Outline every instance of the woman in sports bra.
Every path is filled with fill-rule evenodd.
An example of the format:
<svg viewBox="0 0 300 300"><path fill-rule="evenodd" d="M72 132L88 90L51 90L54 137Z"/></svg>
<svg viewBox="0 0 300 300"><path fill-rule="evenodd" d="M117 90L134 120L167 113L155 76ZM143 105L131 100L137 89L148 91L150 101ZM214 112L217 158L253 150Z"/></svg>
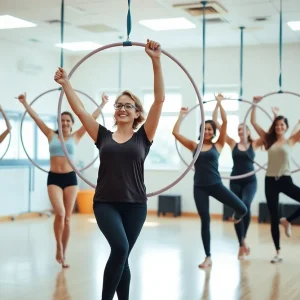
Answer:
<svg viewBox="0 0 300 300"><path fill-rule="evenodd" d="M0 144L2 143L7 136L11 130L11 128L12 128L10 123L8 119L7 118L7 117L3 111L2 107L1 106L0 104L0 113L2 113L4 120L6 124L7 129L0 135Z"/></svg>
<svg viewBox="0 0 300 300"><path fill-rule="evenodd" d="M54 231L57 249L56 250L56 260L66 269L68 266L65 261L66 250L70 235L70 219L74 206L78 189L77 184L77 179L76 175L65 156L59 139L58 130L54 131L47 126L39 117L38 115L26 101L26 93L17 96L19 100L40 129L47 138L49 142L50 162L50 169L47 180L48 194L55 213L54 226ZM72 114L68 112L63 112L61 115L62 130L66 147L71 159L73 159L75 155L76 146L86 132L85 128L83 126L73 133L72 132L72 127L74 123L74 119ZM102 98L102 103L93 113L93 118L97 119L108 98L103 93Z"/></svg>
<svg viewBox="0 0 300 300"><path fill-rule="evenodd" d="M238 238L239 246L238 259L244 259L245 255L250 255L250 249L246 243L246 236L251 220L251 212L250 207L257 190L257 182L256 175L254 174L241 179L230 180L230 190L238 196L245 204L247 206L248 212L239 223L235 224L235 230ZM232 151L233 165L232 171L230 176L236 176L248 173L254 171L254 161L256 149L263 145L262 139L253 140L251 137L250 130L246 124L247 134L247 144L244 143L244 125L239 123L238 130L238 135L240 140L238 143L226 134L226 142L230 147ZM213 113L213 119L219 131L222 127L218 121L218 108L217 105Z"/></svg>
<svg viewBox="0 0 300 300"><path fill-rule="evenodd" d="M247 207L238 197L224 186L218 170L218 162L220 154L224 146L226 138L227 122L226 113L221 103L223 96L219 94L216 98L217 100L217 107L220 107L222 122L219 139L214 144L212 141L216 134L216 126L213 120L205 120L205 132L203 146L194 166L195 167L194 182L194 196L195 202L201 221L201 232L202 240L206 257L204 261L199 266L199 268L206 268L212 265L210 246L210 225L209 202L209 196L213 197L222 203L229 206L235 211L233 217L234 224L240 222L243 217L247 212ZM182 108L178 120L173 129L173 134L180 143L195 154L198 144L193 141L188 139L179 133L179 125L184 115L187 111L187 108ZM201 127L199 131L203 130Z"/></svg>
<svg viewBox="0 0 300 300"><path fill-rule="evenodd" d="M271 220L271 232L276 251L276 255L271 261L271 263L281 262L282 258L280 255L280 240L279 221L285 228L286 234L290 237L290 222L300 216L300 209L287 218L279 219L279 211L278 207L279 203L279 194L283 193L298 202L300 202L300 188L294 184L291 175L291 169L290 165L292 148L296 143L300 141L300 130L298 130L287 139L285 134L289 127L287 119L283 116L277 116L274 120L268 132L264 131L260 125L259 126L256 120L256 108L254 105L251 114L251 123L259 135L263 140L265 148L268 152L268 163L265 181L265 193ZM254 97L253 102L257 103L261 101L262 97Z"/></svg>

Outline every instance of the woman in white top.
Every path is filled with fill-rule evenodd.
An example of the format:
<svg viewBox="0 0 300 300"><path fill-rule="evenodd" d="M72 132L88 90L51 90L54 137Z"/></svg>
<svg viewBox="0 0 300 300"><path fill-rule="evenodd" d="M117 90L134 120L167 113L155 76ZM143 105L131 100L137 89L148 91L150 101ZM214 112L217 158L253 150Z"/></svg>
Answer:
<svg viewBox="0 0 300 300"><path fill-rule="evenodd" d="M276 255L271 261L271 263L276 263L281 261L280 252L279 209L278 211L279 199L279 194L283 193L288 196L297 201L300 202L300 188L294 184L291 175L290 164L291 152L292 148L300 139L300 130L287 139L285 134L289 127L287 118L278 115L274 120L268 132L264 131L261 126L256 123L256 108L254 105L251 115L251 122L258 134L263 139L265 148L268 152L268 163L265 181L265 193L271 220L271 231L276 250ZM300 210L298 211L286 219L282 219L281 222L285 228L287 235L289 235L290 227L290 221L298 216L299 216ZM253 102L257 103L261 101L262 97L254 97Z"/></svg>

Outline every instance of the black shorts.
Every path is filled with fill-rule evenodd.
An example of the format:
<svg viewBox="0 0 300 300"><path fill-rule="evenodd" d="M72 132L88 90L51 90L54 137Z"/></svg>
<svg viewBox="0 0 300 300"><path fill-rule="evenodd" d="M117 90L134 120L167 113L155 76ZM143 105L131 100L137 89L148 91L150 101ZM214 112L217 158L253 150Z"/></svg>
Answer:
<svg viewBox="0 0 300 300"><path fill-rule="evenodd" d="M47 186L52 185L54 185L58 186L63 189L70 186L77 186L78 183L76 174L74 171L67 173L56 173L49 171L48 176L47 182Z"/></svg>

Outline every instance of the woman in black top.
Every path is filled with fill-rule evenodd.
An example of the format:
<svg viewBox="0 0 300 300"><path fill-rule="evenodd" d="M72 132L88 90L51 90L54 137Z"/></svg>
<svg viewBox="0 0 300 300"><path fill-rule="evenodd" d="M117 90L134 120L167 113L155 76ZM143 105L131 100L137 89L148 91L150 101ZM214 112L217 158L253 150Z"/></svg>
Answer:
<svg viewBox="0 0 300 300"><path fill-rule="evenodd" d="M148 40L145 49L152 61L154 76L154 100L145 123L135 132L139 125L145 120L143 108L139 99L129 91L124 91L116 100L114 105L115 109L114 117L117 130L112 132L96 122L86 111L83 105L73 89L64 70L60 68L55 75L55 79L63 88L69 103L74 112L79 118L99 150L100 164L96 189L94 199L94 212L98 225L111 247L111 253L105 268L103 281L102 300L112 300L116 291L119 300L129 300L130 272L128 261L129 255L138 237L146 218L147 210L147 204L146 189L144 183L144 162L149 151L157 128L165 96L163 77L160 59L161 51L158 42Z"/></svg>
<svg viewBox="0 0 300 300"><path fill-rule="evenodd" d="M239 248L238 259L244 259L245 255L249 255L250 249L246 243L246 235L250 224L251 216L251 212L250 207L257 190L257 183L256 174L240 179L230 180L230 190L238 196L245 204L248 210L242 221L235 225L235 229L239 243ZM254 171L254 165L255 151L263 145L263 140L259 138L255 140L251 139L250 131L247 125L246 126L247 144L244 143L244 124L239 124L238 129L238 135L240 140L238 143L226 134L226 142L230 147L232 151L233 165L232 171L230 176L236 176L246 174ZM218 108L217 105L213 113L213 119L218 129L221 130L221 126L218 120ZM274 108L273 110L275 115Z"/></svg>
<svg viewBox="0 0 300 300"><path fill-rule="evenodd" d="M213 120L205 120L205 130L203 146L199 155L195 163L194 184L194 196L195 202L201 221L201 232L202 240L206 257L204 261L198 266L201 268L206 268L212 265L210 246L210 225L209 202L209 196L213 197L222 203L234 209L233 221L236 223L240 222L242 218L247 212L247 208L243 202L233 193L224 186L218 170L218 160L225 143L227 127L227 118L226 113L221 103L223 96L219 94L216 98L217 102L217 107L219 107L221 112L222 124L220 131L220 135L218 139L215 143L212 141L216 134L216 126ZM193 141L188 139L179 133L179 125L185 113L187 113L187 108L182 108L178 120L173 129L173 134L177 140L194 154L195 154L198 144Z"/></svg>
<svg viewBox="0 0 300 300"><path fill-rule="evenodd" d="M7 129L0 135L0 144L2 143L7 136L11 130L11 125L4 112L3 111L2 107L1 106L0 104L0 113L2 113L4 119L6 124Z"/></svg>

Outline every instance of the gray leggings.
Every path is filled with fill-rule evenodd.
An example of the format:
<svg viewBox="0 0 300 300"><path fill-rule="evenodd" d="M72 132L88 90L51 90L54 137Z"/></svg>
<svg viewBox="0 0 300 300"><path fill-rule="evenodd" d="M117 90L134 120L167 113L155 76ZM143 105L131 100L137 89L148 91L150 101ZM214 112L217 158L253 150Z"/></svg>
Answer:
<svg viewBox="0 0 300 300"><path fill-rule="evenodd" d="M222 183L212 185L208 186L194 186L194 197L196 205L199 215L201 219L201 232L202 240L206 256L211 256L210 249L210 225L209 202L209 196L213 197L222 203L232 208L235 212L235 218L239 219L246 215L247 211L247 207L235 194L225 187Z"/></svg>

